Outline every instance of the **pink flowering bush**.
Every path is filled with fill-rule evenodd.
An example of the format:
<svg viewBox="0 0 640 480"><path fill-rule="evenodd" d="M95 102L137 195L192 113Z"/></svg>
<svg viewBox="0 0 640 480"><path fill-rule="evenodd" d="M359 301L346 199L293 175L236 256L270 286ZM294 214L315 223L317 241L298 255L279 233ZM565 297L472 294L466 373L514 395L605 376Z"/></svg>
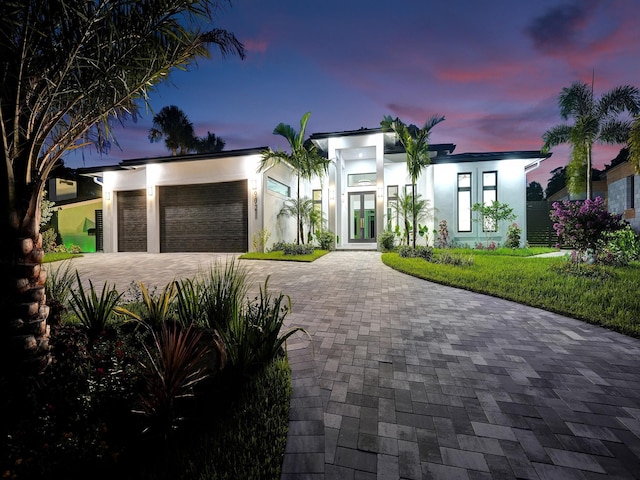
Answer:
<svg viewBox="0 0 640 480"><path fill-rule="evenodd" d="M576 258L588 258L592 255L594 261L598 262L598 255L602 249L607 234L624 228L626 224L620 214L612 214L608 212L604 201L600 196L592 200L554 202L551 214L551 219L554 223L554 228L560 239L561 243L576 250L577 252Z"/></svg>

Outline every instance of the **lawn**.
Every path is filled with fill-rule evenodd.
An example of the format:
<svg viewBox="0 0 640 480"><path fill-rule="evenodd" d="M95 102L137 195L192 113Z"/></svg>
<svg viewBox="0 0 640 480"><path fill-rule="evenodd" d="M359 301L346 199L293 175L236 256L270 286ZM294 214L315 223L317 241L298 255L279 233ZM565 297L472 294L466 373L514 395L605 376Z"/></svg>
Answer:
<svg viewBox="0 0 640 480"><path fill-rule="evenodd" d="M582 269L578 274L565 272L567 261L562 257L543 258L535 257L526 258L462 250L456 251L466 257L473 256L473 264L469 266L458 266L427 262L419 258L401 258L397 253L384 253L381 260L392 268L423 279L498 297L555 312L595 324L635 337L640 338L640 297L637 290L640 285L640 262L633 262L627 267L602 267L595 270L589 267Z"/></svg>
<svg viewBox="0 0 640 480"><path fill-rule="evenodd" d="M82 256L81 254L75 254L64 252L54 252L45 254L43 259L43 263L49 263L56 262Z"/></svg>
<svg viewBox="0 0 640 480"><path fill-rule="evenodd" d="M248 260L268 260L283 261L306 262L312 262L330 252L329 251L316 249L312 254L306 255L286 255L281 251L275 251L262 253L260 252L251 252L242 255L238 258Z"/></svg>

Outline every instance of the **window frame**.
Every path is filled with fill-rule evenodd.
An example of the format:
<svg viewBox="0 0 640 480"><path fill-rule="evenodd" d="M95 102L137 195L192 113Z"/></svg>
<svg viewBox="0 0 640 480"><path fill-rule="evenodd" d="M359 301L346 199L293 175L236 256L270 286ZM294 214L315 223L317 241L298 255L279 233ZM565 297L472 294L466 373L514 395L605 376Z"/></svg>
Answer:
<svg viewBox="0 0 640 480"><path fill-rule="evenodd" d="M498 174L497 170L491 170L482 172L482 199L483 205L488 205L487 199L486 197L489 192L493 192L491 203L498 200ZM483 227L483 231L488 233L497 232L498 228L498 225L493 225L486 220L484 218L482 223ZM487 184L485 181L485 176L493 173L493 184Z"/></svg>
<svg viewBox="0 0 640 480"><path fill-rule="evenodd" d="M267 176L267 191L278 194L284 197L291 198L291 187L288 185L280 181L269 176ZM281 190L276 188L274 189L272 185L283 187L287 193L283 193Z"/></svg>
<svg viewBox="0 0 640 480"><path fill-rule="evenodd" d="M456 203L457 217L456 228L459 233L471 233L473 229L472 226L472 188L473 174L470 172L457 172L457 178ZM461 195L465 193L465 197L468 197L468 230L461 228L462 224L461 223L463 213L461 210ZM461 186L461 178L468 175L468 186Z"/></svg>

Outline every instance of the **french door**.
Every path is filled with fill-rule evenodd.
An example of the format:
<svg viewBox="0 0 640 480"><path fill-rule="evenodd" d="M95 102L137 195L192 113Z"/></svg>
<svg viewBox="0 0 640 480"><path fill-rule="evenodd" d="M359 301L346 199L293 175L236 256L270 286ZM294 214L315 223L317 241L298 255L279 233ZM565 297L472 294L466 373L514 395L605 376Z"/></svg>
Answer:
<svg viewBox="0 0 640 480"><path fill-rule="evenodd" d="M376 196L375 192L352 192L348 194L349 202L349 243L372 243L376 241L376 227L375 223L376 213Z"/></svg>

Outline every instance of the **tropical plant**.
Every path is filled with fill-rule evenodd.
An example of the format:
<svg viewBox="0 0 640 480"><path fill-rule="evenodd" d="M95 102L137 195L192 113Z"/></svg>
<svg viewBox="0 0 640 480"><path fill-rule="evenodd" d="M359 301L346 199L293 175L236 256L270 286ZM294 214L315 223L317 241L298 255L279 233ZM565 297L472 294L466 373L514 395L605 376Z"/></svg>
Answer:
<svg viewBox="0 0 640 480"><path fill-rule="evenodd" d="M307 197L301 198L290 198L285 201L277 217L294 217L298 222L298 243L304 244L304 234L305 226L309 226L309 232L311 229L311 224L314 208L313 201Z"/></svg>
<svg viewBox="0 0 640 480"><path fill-rule="evenodd" d="M379 249L383 252L389 252L394 250L395 246L395 238L396 236L393 231L389 230L385 230L385 231L378 235L378 241Z"/></svg>
<svg viewBox="0 0 640 480"><path fill-rule="evenodd" d="M50 310L49 313L48 323L52 325L60 324L60 315L66 309L72 294L77 279L71 269L71 262L64 261L48 270L45 285L45 290L47 297L47 304Z"/></svg>
<svg viewBox="0 0 640 480"><path fill-rule="evenodd" d="M204 30L215 18L220 2L213 0L104 0L87 2L83 0L17 0L0 2L0 126L0 213L0 271L9 272L0 279L0 311L17 313L4 316L0 326L2 360L0 365L17 374L23 365L30 371L43 369L50 361L46 326L46 308L38 308L38 302L29 307L28 317L15 307L37 297L46 279L39 269L24 269L16 266L41 264L43 255L40 236L41 198L48 176L68 151L93 143L101 150L107 148L113 138L110 123L136 115L142 105L148 102L150 92L176 68L184 69L200 57L208 56L208 45L217 46L222 54L244 55L243 45L230 33L221 29ZM30 341L14 341L26 335Z"/></svg>
<svg viewBox="0 0 640 480"><path fill-rule="evenodd" d="M205 305L205 287L203 282L196 279L185 278L174 282L176 291L176 311L179 321L185 326L191 323L201 326L207 325Z"/></svg>
<svg viewBox="0 0 640 480"><path fill-rule="evenodd" d="M433 251L432 247L419 245L414 247L407 245L402 245L397 248L397 252L400 257L405 258L421 258L427 261L431 261L433 255Z"/></svg>
<svg viewBox="0 0 640 480"><path fill-rule="evenodd" d="M299 132L290 126L282 123L278 124L272 133L286 138L292 153L287 153L281 150L274 151L270 148L263 153L259 172L265 171L275 165L283 163L291 167L297 175L296 206L297 244L301 243L301 237L303 237L303 225L300 196L300 187L301 179L309 180L316 176L322 175L327 173L330 161L319 154L315 146L310 142L304 140L306 125L312 112L306 112L301 119Z"/></svg>
<svg viewBox="0 0 640 480"><path fill-rule="evenodd" d="M217 136L213 133L208 131L206 137L196 137L194 143L193 148L195 152L200 154L207 153L214 153L222 151L224 149L226 142L221 138Z"/></svg>
<svg viewBox="0 0 640 480"><path fill-rule="evenodd" d="M71 291L70 306L74 313L77 317L80 324L87 332L90 339L94 339L105 330L116 312L116 308L122 296L115 288L115 286L111 287L105 281L99 296L91 280L89 280L89 293L86 294L79 274L76 270L76 288Z"/></svg>
<svg viewBox="0 0 640 480"><path fill-rule="evenodd" d="M180 418L177 403L178 399L187 398L193 396L193 387L207 378L204 360L209 350L208 344L201 341L203 333L195 329L190 325L184 328L175 323L169 324L163 323L159 333L153 332L153 343L151 347L144 346L148 359L144 376L145 382L145 389L141 394L139 400L143 413L153 421L153 426L160 428L161 432L168 433L177 426L177 422Z"/></svg>
<svg viewBox="0 0 640 480"><path fill-rule="evenodd" d="M413 232L413 222L425 220L432 215L432 210L427 199L423 199L420 194L414 195L416 196L400 194L397 201L391 204L391 208L394 212L394 216L400 219L403 223L404 231L400 231L399 225L396 225L396 235L402 238L402 241L409 245L411 236ZM414 245L416 236L414 233Z"/></svg>
<svg viewBox="0 0 640 480"><path fill-rule="evenodd" d="M329 230L321 230L316 231L316 241L318 245L321 250L326 250L330 251L335 249L335 237L334 233Z"/></svg>
<svg viewBox="0 0 640 480"><path fill-rule="evenodd" d="M115 312L119 314L125 315L139 322L144 323L153 329L157 329L170 320L174 319L173 310L173 301L175 297L175 286L173 282L166 285L158 295L150 294L144 283L140 282L139 287L142 294L144 310L141 315L123 307L116 307Z"/></svg>
<svg viewBox="0 0 640 480"><path fill-rule="evenodd" d="M157 142L164 138L166 148L170 151L173 156L186 154L194 149L195 137L193 125L187 116L185 112L175 105L170 105L162 108L153 118L153 123L148 136L150 142Z"/></svg>
<svg viewBox="0 0 640 480"><path fill-rule="evenodd" d="M626 224L622 219L622 215L609 213L602 197L597 197L593 200L589 199L582 201L570 201L554 202L550 217L554 224L554 228L560 239L564 244L577 250L578 258L592 258L597 262L599 253L607 234L625 228Z"/></svg>
<svg viewBox="0 0 640 480"><path fill-rule="evenodd" d="M265 246L267 242L271 235L270 231L267 229L261 229L253 235L253 239L252 242L254 250L258 252L265 252Z"/></svg>
<svg viewBox="0 0 640 480"><path fill-rule="evenodd" d="M507 238L505 243L505 247L510 248L519 248L520 246L521 236L522 230L517 223L512 223L507 230Z"/></svg>
<svg viewBox="0 0 640 480"><path fill-rule="evenodd" d="M282 251L284 255L311 255L314 251L314 246L311 244L303 244L287 243L282 244Z"/></svg>
<svg viewBox="0 0 640 480"><path fill-rule="evenodd" d="M573 119L573 125L562 124L552 127L541 136L544 142L542 149L545 153L555 146L568 143L572 146L571 158L567 166L567 184L571 193L578 194L586 190L586 198L591 199L592 148L594 143L623 144L628 141L631 123L618 117L624 111L637 115L640 111L640 89L629 85L615 87L598 99L594 98L593 85L590 86L580 80L563 89L557 99L562 120Z"/></svg>
<svg viewBox="0 0 640 480"><path fill-rule="evenodd" d="M498 232L501 222L514 220L518 217L514 213L514 209L506 203L502 203L497 200L495 200L488 204L478 203L474 204L471 209L474 212L479 213L483 226L483 230L486 232Z"/></svg>
<svg viewBox="0 0 640 480"><path fill-rule="evenodd" d="M407 167L412 185L412 225L416 226L418 222L417 215L417 210L415 205L416 197L415 186L424 168L430 164L430 155L428 142L431 130L435 126L445 120L444 116L435 115L426 121L422 128L412 125L407 126L398 118L394 119L390 116L385 116L381 122L382 129L388 131L393 131L405 150L406 155ZM413 238L413 246L416 247L416 236L414 233Z"/></svg>
<svg viewBox="0 0 640 480"><path fill-rule="evenodd" d="M203 280L203 304L208 326L221 332L225 330L228 324L242 307L249 287L247 271L239 262L232 258L224 263L217 261L212 265Z"/></svg>
<svg viewBox="0 0 640 480"><path fill-rule="evenodd" d="M447 248L451 247L450 237L446 220L441 220L439 223L439 227L435 241L436 248Z"/></svg>
<svg viewBox="0 0 640 480"><path fill-rule="evenodd" d="M50 221L53 216L54 212L55 202L51 201L47 198L47 191L43 190L42 194L41 205L41 209L40 228L46 226Z"/></svg>
<svg viewBox="0 0 640 480"><path fill-rule="evenodd" d="M630 225L626 225L624 228L611 232L606 233L603 239L603 244L599 258L603 263L615 266L623 266L627 265L632 261L640 259L640 236L634 231Z"/></svg>

